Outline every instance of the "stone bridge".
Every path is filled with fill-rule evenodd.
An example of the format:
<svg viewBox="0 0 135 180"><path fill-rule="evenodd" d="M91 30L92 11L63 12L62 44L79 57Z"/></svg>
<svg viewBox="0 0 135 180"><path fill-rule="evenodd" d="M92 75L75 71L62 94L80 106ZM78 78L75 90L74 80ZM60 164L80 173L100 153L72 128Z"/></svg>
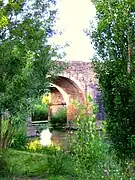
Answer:
<svg viewBox="0 0 135 180"><path fill-rule="evenodd" d="M92 64L89 62L83 62L77 61L79 62L73 61L69 61L67 64L66 68L63 73L59 75L57 79L52 83L51 90L51 102L52 104L50 108L50 113L55 114L58 109L64 106L69 107L70 102L73 98L73 100L77 100L82 103L85 103L85 94L89 94L94 101L98 104L99 108L99 112L97 115L97 120L103 120L103 111L102 104L100 101L100 94L98 90L98 85L97 87L98 82L96 78L92 68ZM36 131L35 127L31 124L31 117L30 120L28 124L28 136L34 136L36 135ZM73 116L71 117L70 118L67 114L67 120L71 120ZM100 123L99 123L99 127L101 126ZM73 114L74 116L74 112L73 110ZM60 62L58 63L63 63L61 62ZM99 121L98 122L102 122L100 121Z"/></svg>
<svg viewBox="0 0 135 180"><path fill-rule="evenodd" d="M88 94L89 94L94 101L98 104L99 108L99 112L97 118L100 119L98 120L103 119L102 105L100 101L100 94L98 90L98 85L97 87L98 82L95 76L95 74L93 70L92 65L90 62L73 61L69 61L63 73L59 75L57 79L52 83L51 94L52 109L52 113L55 113L59 108L63 106L67 106L70 104L71 100L77 100L82 103L86 102L85 101L85 95ZM63 62L58 62L61 63Z"/></svg>

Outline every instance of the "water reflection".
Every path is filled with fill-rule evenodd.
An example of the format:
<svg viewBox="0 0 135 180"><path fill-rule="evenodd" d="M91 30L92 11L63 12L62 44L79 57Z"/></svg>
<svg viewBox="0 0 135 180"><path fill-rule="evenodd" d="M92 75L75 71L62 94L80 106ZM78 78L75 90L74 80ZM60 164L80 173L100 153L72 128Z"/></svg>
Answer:
<svg viewBox="0 0 135 180"><path fill-rule="evenodd" d="M51 131L52 135L52 140L54 144L59 145L64 147L68 147L68 144L69 140L73 133L71 132L73 131L63 130L53 130Z"/></svg>

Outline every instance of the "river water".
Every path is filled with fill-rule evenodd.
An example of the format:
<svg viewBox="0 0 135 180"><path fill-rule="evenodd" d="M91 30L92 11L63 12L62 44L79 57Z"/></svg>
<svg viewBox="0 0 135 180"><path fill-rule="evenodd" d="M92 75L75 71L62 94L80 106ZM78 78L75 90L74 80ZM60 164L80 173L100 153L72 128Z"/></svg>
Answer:
<svg viewBox="0 0 135 180"><path fill-rule="evenodd" d="M52 141L54 144L62 146L66 148L67 146L68 148L68 144L70 139L73 134L73 131L63 130L58 130L54 129L51 131L52 135Z"/></svg>

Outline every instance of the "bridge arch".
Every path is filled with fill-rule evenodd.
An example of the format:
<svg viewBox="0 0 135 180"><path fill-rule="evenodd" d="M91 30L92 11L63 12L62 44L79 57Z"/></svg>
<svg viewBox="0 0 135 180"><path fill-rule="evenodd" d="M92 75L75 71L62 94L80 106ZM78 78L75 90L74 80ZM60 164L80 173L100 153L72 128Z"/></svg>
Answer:
<svg viewBox="0 0 135 180"><path fill-rule="evenodd" d="M63 77L71 80L77 88L79 88L82 92L86 92L85 91L84 85L85 86L83 82L80 82L80 81L69 74L61 74L60 77Z"/></svg>
<svg viewBox="0 0 135 180"><path fill-rule="evenodd" d="M67 93L60 87L52 83L51 84L52 86L58 90L61 94L64 100L67 105L69 104L69 97Z"/></svg>
<svg viewBox="0 0 135 180"><path fill-rule="evenodd" d="M86 102L85 101L85 95L83 91L78 84L71 79L63 76L59 76L53 83L55 86L59 87L68 94L70 99L69 98L69 102L71 99L76 100L77 100L82 103Z"/></svg>
<svg viewBox="0 0 135 180"><path fill-rule="evenodd" d="M53 83L58 86L66 92L69 97L69 101L72 99L76 99L83 103L87 100L85 98L86 94L90 95L93 100L98 104L99 108L99 114L101 114L100 117L97 119L103 119L101 116L103 116L103 110L102 106L100 109L101 103L98 87L98 80L96 77L96 75L93 69L93 66L91 62L73 61L66 62L66 66L64 70L59 76ZM59 61L56 62L60 65L61 65L65 64L65 62ZM60 101L65 103L64 99ZM70 85L68 89L66 86L67 83L67 86ZM56 94L55 92L55 98L57 95ZM57 88L57 92L59 92ZM60 94L59 98L61 96ZM72 94L71 92L72 90Z"/></svg>
<svg viewBox="0 0 135 180"><path fill-rule="evenodd" d="M78 86L78 84L69 78L63 76L59 76L58 78L54 80L54 82L50 85L52 85L51 90L51 94L52 114L54 114L60 108L64 106L68 107L71 101L72 100L76 100L83 104L84 104L85 100L85 95L82 88L79 88L82 86Z"/></svg>

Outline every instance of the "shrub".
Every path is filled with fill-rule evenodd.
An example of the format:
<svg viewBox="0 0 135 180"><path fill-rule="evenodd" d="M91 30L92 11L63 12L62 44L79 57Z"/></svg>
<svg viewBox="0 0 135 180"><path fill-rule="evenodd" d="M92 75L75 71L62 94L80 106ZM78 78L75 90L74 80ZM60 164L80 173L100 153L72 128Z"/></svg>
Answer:
<svg viewBox="0 0 135 180"><path fill-rule="evenodd" d="M77 124L79 131L78 129L75 133L75 135L71 141L72 145L71 144L71 149L73 154L73 158L75 162L76 166L76 173L79 174L80 178L88 178L88 176L91 180L93 173L91 172L94 172L98 163L98 162L102 160L102 156L103 150L102 144L100 140L100 138L97 134L95 123L95 118L94 114L91 113L94 111L95 111L96 107L91 105L91 100L89 97L89 102L85 105L84 106L78 103L76 103L77 108L78 110L78 114L76 117L75 121Z"/></svg>
<svg viewBox="0 0 135 180"><path fill-rule="evenodd" d="M52 116L51 120L51 124L54 126L59 125L57 126L61 126L64 125L67 121L67 109L64 107L60 109L56 112L56 114Z"/></svg>
<svg viewBox="0 0 135 180"><path fill-rule="evenodd" d="M25 146L28 140L26 133L24 129L24 127L20 127L18 130L19 131L16 131L14 135L10 144L10 147L14 149L19 149L17 150L21 149L20 150L25 148Z"/></svg>
<svg viewBox="0 0 135 180"><path fill-rule="evenodd" d="M135 156L135 117L135 55L135 51L134 28L135 30L134 17L135 1L126 0L128 1L120 0L122 1L115 0L111 1L105 0L93 0L96 9L96 13L97 27L93 27L93 32L90 33L96 51L94 59L94 67L98 80L99 85L101 92L104 105L105 114L105 118L107 121L107 133L108 133L119 158L123 160L130 157L132 160ZM128 14L127 12L127 8L128 6Z"/></svg>
<svg viewBox="0 0 135 180"><path fill-rule="evenodd" d="M2 177L7 171L7 164L5 160L4 156L2 152L0 152L0 177Z"/></svg>
<svg viewBox="0 0 135 180"><path fill-rule="evenodd" d="M62 149L58 150L56 147L55 149L52 150L54 151L48 151L48 173L47 171L48 176L53 175L53 176L62 175L67 176L67 175L69 176L65 179L72 179L75 173L74 168L74 164L73 160L69 154L67 153Z"/></svg>
<svg viewBox="0 0 135 180"><path fill-rule="evenodd" d="M2 147L5 148L24 149L22 148L24 148L27 141L26 126L26 121L25 123L23 115L18 114L18 117L17 115L7 119L3 119L2 124Z"/></svg>
<svg viewBox="0 0 135 180"><path fill-rule="evenodd" d="M27 133L27 131L26 122L23 122L21 118L19 124L14 124L15 128L14 126L14 135L12 137L11 141L9 145L10 148L21 150L21 149L25 149L25 146L28 140ZM16 119L13 120L16 121Z"/></svg>
<svg viewBox="0 0 135 180"><path fill-rule="evenodd" d="M95 63L95 68L96 72L98 75L99 79L99 83L102 93L102 97L104 104L107 132L112 142L112 144L116 151L118 157L122 159L124 159L127 157L133 158L135 154L135 125L134 121L135 107L135 80L134 76L129 78L129 76L124 74L127 74L123 72L123 65L122 67L123 62L105 62L103 63Z"/></svg>
<svg viewBox="0 0 135 180"><path fill-rule="evenodd" d="M35 140L28 143L27 142L26 148L28 151L33 152L37 152L42 150L42 145L41 145L39 140L37 139L35 139Z"/></svg>
<svg viewBox="0 0 135 180"><path fill-rule="evenodd" d="M57 145L52 142L51 143L50 145L43 146L40 141L40 140L36 138L36 139L33 140L26 144L26 146L25 146L28 151L33 152L47 153L48 155L52 155L56 153L56 151L60 151L61 150L61 146Z"/></svg>
<svg viewBox="0 0 135 180"><path fill-rule="evenodd" d="M77 178L80 179L93 179L91 180L98 179L129 179L133 177L132 175L126 174L124 169L121 165L121 161L119 161L119 164L114 150L110 150L110 145L106 143L103 133L102 131L102 135L100 135L100 131L98 131L94 121L96 121L95 117L96 110L96 106L94 105L90 107L91 102L90 97L87 101L87 105L82 106L82 105L77 103L76 105L79 111L77 112L79 112L75 120L77 122L78 130L73 134L75 134L70 141L70 155L72 158L75 164L75 171L78 176ZM93 114L91 112L91 116L88 112L88 109L92 110Z"/></svg>
<svg viewBox="0 0 135 180"><path fill-rule="evenodd" d="M39 105L35 105L32 116L32 120L35 121L37 121L40 120L38 121L43 120L47 120L48 118L48 109L46 105L42 104L37 104Z"/></svg>

